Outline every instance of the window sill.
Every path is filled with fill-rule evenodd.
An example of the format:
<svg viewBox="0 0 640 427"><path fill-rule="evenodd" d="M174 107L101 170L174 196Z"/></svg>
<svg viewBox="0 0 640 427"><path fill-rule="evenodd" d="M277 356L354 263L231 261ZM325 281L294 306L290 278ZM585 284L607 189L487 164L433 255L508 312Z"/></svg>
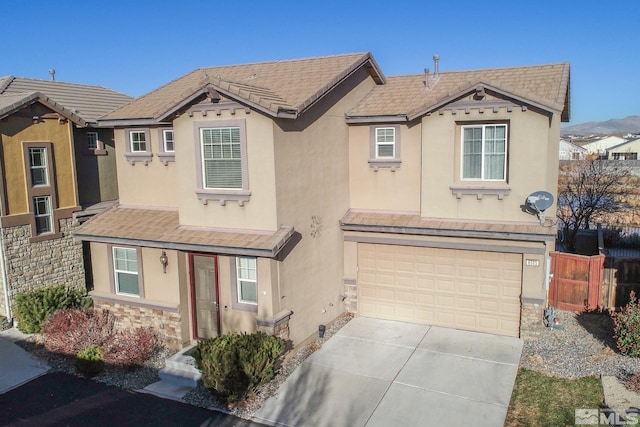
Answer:
<svg viewBox="0 0 640 427"><path fill-rule="evenodd" d="M160 161L166 166L167 166L169 162L175 162L175 152L160 152L162 153L157 153L157 156L159 160Z"/></svg>
<svg viewBox="0 0 640 427"><path fill-rule="evenodd" d="M97 149L93 150L86 149L82 150L82 154L88 156L102 156L107 155L107 151L104 149Z"/></svg>
<svg viewBox="0 0 640 427"><path fill-rule="evenodd" d="M399 168L401 164L401 160L397 159L370 159L368 162L370 167L376 172L381 168L390 168L393 173Z"/></svg>
<svg viewBox="0 0 640 427"><path fill-rule="evenodd" d="M244 204L250 200L251 192L246 190L215 190L199 189L195 191L198 198L205 206L209 200L218 200L221 206L225 206L227 201L237 202L239 206L244 206Z"/></svg>
<svg viewBox="0 0 640 427"><path fill-rule="evenodd" d="M148 152L128 152L124 154L127 160L131 165L135 165L136 162L143 162L146 167L151 160L153 156L153 154Z"/></svg>
<svg viewBox="0 0 640 427"><path fill-rule="evenodd" d="M55 233L50 233L38 235L29 239L29 243L34 243L51 240L61 238L63 237L63 233L59 232L53 232Z"/></svg>
<svg viewBox="0 0 640 427"><path fill-rule="evenodd" d="M123 295L103 293L94 290L88 293L92 298L99 301L121 304L128 304L141 307L166 311L169 312L179 312L179 306L167 304L160 302L140 298L128 297Z"/></svg>
<svg viewBox="0 0 640 427"><path fill-rule="evenodd" d="M494 186L472 185L466 185L464 186L450 186L451 192L455 195L457 199L461 199L463 195L475 195L479 201L486 195L497 195L498 200L503 200L504 196L509 194L511 189L505 186Z"/></svg>
<svg viewBox="0 0 640 427"><path fill-rule="evenodd" d="M234 299L232 302L232 306L233 310L237 310L242 311L257 313L258 309L258 305L249 303L237 302Z"/></svg>

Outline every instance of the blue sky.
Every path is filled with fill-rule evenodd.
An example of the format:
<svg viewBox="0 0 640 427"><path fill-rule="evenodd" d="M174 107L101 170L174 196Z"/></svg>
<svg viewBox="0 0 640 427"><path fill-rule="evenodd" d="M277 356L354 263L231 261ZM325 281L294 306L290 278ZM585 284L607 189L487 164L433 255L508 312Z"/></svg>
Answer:
<svg viewBox="0 0 640 427"><path fill-rule="evenodd" d="M486 1L384 1L314 0L280 1L267 0L170 2L141 0L121 1L32 0L28 1L7 1L2 7L0 30L1 40L0 75L48 79L48 69L55 68L57 80L101 85L135 96L140 96L198 67L371 51L385 75L420 74L426 66L433 69L432 55L440 54L440 71L564 62L571 62L571 124L639 115L640 71L640 1L630 0L605 2L588 0Z"/></svg>

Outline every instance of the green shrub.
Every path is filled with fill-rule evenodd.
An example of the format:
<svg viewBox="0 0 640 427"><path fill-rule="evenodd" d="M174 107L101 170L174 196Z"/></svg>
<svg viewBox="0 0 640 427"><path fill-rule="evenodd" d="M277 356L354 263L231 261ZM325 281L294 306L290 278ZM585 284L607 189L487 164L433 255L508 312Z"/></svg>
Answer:
<svg viewBox="0 0 640 427"><path fill-rule="evenodd" d="M0 315L0 331L2 331L10 328L11 325L6 316Z"/></svg>
<svg viewBox="0 0 640 427"><path fill-rule="evenodd" d="M75 307L81 307L91 303L91 299L86 297L83 291L62 285L58 285L39 289L32 291L19 293L16 298L15 316L18 323L18 329L25 333L41 333L44 325L52 313L59 310Z"/></svg>
<svg viewBox="0 0 640 427"><path fill-rule="evenodd" d="M94 345L80 352L76 356L75 365L78 372L84 376L90 378L100 373L104 368L104 364L101 353L97 345Z"/></svg>
<svg viewBox="0 0 640 427"><path fill-rule="evenodd" d="M282 339L260 332L252 334L241 334L233 333L199 342L194 352L196 367L201 370L204 385L229 402L242 399L254 388L273 379L275 362L284 351L285 343Z"/></svg>
<svg viewBox="0 0 640 427"><path fill-rule="evenodd" d="M630 302L619 312L613 314L614 324L614 336L617 341L617 348L623 353L633 357L640 357L640 304L637 300L635 293L632 291L630 295Z"/></svg>

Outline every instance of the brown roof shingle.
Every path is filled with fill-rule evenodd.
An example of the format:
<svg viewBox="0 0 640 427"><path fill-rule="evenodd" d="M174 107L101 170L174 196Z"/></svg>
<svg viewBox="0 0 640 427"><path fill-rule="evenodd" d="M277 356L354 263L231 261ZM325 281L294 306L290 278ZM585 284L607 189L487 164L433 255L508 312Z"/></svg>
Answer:
<svg viewBox="0 0 640 427"><path fill-rule="evenodd" d="M276 257L293 235L294 231L292 227L283 227L274 232L261 232L250 230L234 230L211 228L180 226L177 210L155 209L143 209L118 206L92 218L81 225L72 234L79 240L136 245L140 246L226 254Z"/></svg>
<svg viewBox="0 0 640 427"><path fill-rule="evenodd" d="M388 77L385 85L377 86L352 110L348 114L349 118L360 117L389 116L406 116L411 119L426 112L453 97L482 83L499 89L558 111L568 108L565 102L568 89L570 68L568 62L545 65L486 69L463 71L441 72L438 81L430 81L430 87L425 89L424 74Z"/></svg>
<svg viewBox="0 0 640 427"><path fill-rule="evenodd" d="M370 53L358 53L330 56L215 67L199 68L143 96L103 117L102 120L162 119L172 107L180 105L184 99L202 92L209 85L226 96L236 99L275 116L281 110L294 111L298 114L350 74L363 65L368 68L376 80L382 82L384 77L378 68Z"/></svg>

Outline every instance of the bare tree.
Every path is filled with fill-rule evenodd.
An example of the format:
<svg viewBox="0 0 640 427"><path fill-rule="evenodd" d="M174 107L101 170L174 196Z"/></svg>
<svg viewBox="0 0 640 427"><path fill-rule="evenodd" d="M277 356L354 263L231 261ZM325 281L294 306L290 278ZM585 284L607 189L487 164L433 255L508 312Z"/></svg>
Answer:
<svg viewBox="0 0 640 427"><path fill-rule="evenodd" d="M631 168L625 165L623 161L615 161L585 160L571 163L560 168L559 180L557 216L561 224L568 252L575 252L576 238L579 229L589 229L597 221L601 221L605 215L625 210L627 206L622 200L627 190L631 176Z"/></svg>

